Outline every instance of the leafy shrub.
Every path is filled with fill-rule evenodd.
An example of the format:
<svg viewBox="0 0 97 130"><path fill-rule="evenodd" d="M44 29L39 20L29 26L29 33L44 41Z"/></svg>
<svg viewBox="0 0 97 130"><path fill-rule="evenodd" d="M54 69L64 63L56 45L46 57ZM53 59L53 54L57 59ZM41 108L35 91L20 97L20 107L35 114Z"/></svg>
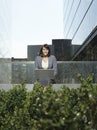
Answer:
<svg viewBox="0 0 97 130"><path fill-rule="evenodd" d="M97 130L97 123L96 125L97 117L97 85L92 83L92 78L93 77L89 76L85 79L83 79L80 74L79 77L81 81L81 84L79 88L75 89L71 89L65 85L56 91L51 85L45 86L47 87L42 87L38 84L35 84L35 85L32 91L27 91L25 87L25 85L19 85L13 86L13 88L8 91L0 90L0 130Z"/></svg>

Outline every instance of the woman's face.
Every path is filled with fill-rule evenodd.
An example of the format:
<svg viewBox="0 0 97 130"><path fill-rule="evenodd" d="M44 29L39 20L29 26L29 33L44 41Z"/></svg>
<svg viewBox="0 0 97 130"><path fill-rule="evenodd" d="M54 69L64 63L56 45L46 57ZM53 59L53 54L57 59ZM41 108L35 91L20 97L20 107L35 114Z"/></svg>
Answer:
<svg viewBox="0 0 97 130"><path fill-rule="evenodd" d="M47 56L49 51L49 50L44 47L43 46L42 52L44 56Z"/></svg>

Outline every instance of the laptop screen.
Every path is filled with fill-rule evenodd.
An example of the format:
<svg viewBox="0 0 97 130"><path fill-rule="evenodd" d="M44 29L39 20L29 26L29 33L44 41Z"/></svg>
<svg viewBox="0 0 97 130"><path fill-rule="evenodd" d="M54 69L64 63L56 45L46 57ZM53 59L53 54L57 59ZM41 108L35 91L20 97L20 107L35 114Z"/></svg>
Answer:
<svg viewBox="0 0 97 130"><path fill-rule="evenodd" d="M37 79L42 80L46 79L47 80L54 79L54 70L52 69L37 69L36 68L35 73L36 81Z"/></svg>

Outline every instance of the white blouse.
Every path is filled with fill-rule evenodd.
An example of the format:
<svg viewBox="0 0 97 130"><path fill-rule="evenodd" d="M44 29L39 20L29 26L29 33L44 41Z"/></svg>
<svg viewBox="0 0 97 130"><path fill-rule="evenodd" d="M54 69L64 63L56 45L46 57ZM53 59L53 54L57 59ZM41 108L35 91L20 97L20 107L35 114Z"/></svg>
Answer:
<svg viewBox="0 0 97 130"><path fill-rule="evenodd" d="M42 59L42 67L43 69L47 69L48 67L48 59L47 62L44 62Z"/></svg>

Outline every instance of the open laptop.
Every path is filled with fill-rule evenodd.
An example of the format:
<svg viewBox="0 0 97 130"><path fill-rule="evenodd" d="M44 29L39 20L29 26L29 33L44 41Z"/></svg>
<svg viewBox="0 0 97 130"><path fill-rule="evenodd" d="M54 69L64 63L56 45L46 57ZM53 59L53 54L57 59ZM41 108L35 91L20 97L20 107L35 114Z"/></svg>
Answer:
<svg viewBox="0 0 97 130"><path fill-rule="evenodd" d="M49 82L50 79L54 79L54 70L52 69L35 69L35 76L37 81L37 79L40 80L48 80Z"/></svg>

